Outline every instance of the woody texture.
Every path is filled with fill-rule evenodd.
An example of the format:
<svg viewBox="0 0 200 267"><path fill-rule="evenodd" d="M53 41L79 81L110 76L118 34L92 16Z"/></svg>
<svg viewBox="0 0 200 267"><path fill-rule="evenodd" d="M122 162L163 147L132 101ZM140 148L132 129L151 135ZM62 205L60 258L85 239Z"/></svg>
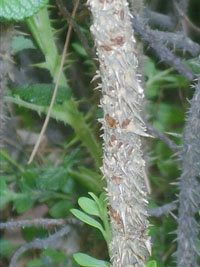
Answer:
<svg viewBox="0 0 200 267"><path fill-rule="evenodd" d="M112 240L110 244L110 253L112 266L145 266L151 252L151 247L150 238L147 233L149 224L147 218L147 187L145 183L145 162L143 158L142 147L142 139L147 136L141 114L144 96L144 92L138 71L138 62L136 50L136 42L130 20L131 17L127 0L88 0L88 4L92 14L92 23L91 30L96 46L96 53L98 57L100 67L95 78L101 78L101 83L98 87L102 89L102 97L100 104L104 112L104 117L100 120L102 124L104 145L103 165L102 170L104 176L107 182L107 194L109 202L108 207L111 221L112 233Z"/></svg>

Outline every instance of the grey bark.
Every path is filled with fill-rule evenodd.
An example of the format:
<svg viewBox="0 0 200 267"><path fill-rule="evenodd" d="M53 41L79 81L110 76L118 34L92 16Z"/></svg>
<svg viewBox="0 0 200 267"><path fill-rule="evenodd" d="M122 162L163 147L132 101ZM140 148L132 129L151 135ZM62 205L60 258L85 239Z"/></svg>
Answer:
<svg viewBox="0 0 200 267"><path fill-rule="evenodd" d="M134 29L144 42L147 42L151 47L157 54L161 60L162 61L172 66L181 74L191 81L194 79L194 75L191 69L190 69L185 65L183 60L172 53L163 43L162 39L157 36L154 31L150 29L143 19L136 15L132 18L131 17L132 24Z"/></svg>
<svg viewBox="0 0 200 267"><path fill-rule="evenodd" d="M156 26L162 29L167 29L165 30L173 31L175 29L176 25L176 20L171 17L168 16L157 12L152 11L148 8L146 8L145 11L145 17L149 20L149 24Z"/></svg>
<svg viewBox="0 0 200 267"><path fill-rule="evenodd" d="M142 137L147 136L144 124L140 114L144 96L144 92L140 81L140 77L137 73L138 69L138 62L136 50L136 42L131 25L128 4L127 0L87 0L93 16L93 24L91 27L91 31L94 37L100 66L97 76L101 76L102 82L99 86L102 90L103 96L101 100L101 105L104 111L104 117L101 121L104 132L103 136L104 142L104 151L102 171L107 182L107 193L109 201L109 208L112 230L112 240L110 246L110 250L112 266L116 267L123 266L145 266L151 250L150 238L147 234L147 229L149 225L147 218L147 191L144 178L145 163L143 157L142 148Z"/></svg>
<svg viewBox="0 0 200 267"><path fill-rule="evenodd" d="M180 157L182 161L182 174L180 178L179 187L180 191L179 196L178 225L177 234L178 249L176 254L177 258L177 266L180 267L190 267L188 266L197 267L198 266L197 261L198 256L200 253L197 248L198 239L199 227L197 220L195 217L199 209L200 205L200 184L197 179L200 173L200 141L199 137L200 129L200 82L199 80L195 90L194 96L191 101L191 107L189 111L184 135L183 140L184 141L182 151Z"/></svg>

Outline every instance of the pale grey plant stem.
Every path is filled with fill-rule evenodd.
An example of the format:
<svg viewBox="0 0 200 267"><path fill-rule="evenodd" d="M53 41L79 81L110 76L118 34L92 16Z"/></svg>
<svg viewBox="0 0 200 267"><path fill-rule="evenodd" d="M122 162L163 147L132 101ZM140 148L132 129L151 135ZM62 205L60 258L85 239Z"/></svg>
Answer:
<svg viewBox="0 0 200 267"><path fill-rule="evenodd" d="M151 209L148 210L149 215L155 217L159 217L163 215L167 215L172 211L176 209L177 209L177 203L175 202L171 202L173 203L169 203L164 205L163 206Z"/></svg>
<svg viewBox="0 0 200 267"><path fill-rule="evenodd" d="M143 158L142 145L142 140L143 136L148 136L145 131L144 123L141 117L141 111L144 97L144 93L138 73L138 63L136 46L136 42L132 28L130 18L130 13L127 0L87 0L92 13L93 19L91 29L95 42L100 65L100 69L97 73L97 77L101 76L102 84L98 86L101 87L103 96L101 100L101 105L104 112L104 117L101 121L104 132L103 136L104 142L104 151L102 171L107 182L107 194L109 202L108 206L111 220L112 234L112 240L110 244L110 253L112 266L117 267L126 267L130 266L141 267L145 266L151 252L150 238L147 233L149 223L147 219L147 190L144 179L144 173L145 163Z"/></svg>
<svg viewBox="0 0 200 267"><path fill-rule="evenodd" d="M79 225L83 224L74 218L66 219L54 219L40 218L36 218L38 219L27 220L9 221L11 222L0 223L0 229L8 229L12 230L12 229L28 227L33 226L41 226L45 228L49 228L48 227L53 225L56 226L62 226L67 224L74 225Z"/></svg>
<svg viewBox="0 0 200 267"><path fill-rule="evenodd" d="M9 267L16 267L18 258L25 252L30 249L34 248L41 249L45 249L52 245L53 242L57 242L55 241L60 238L69 233L69 232L71 228L70 226L65 226L60 230L53 234L49 237L44 239L36 239L32 242L26 244L18 249L14 254L11 260Z"/></svg>
<svg viewBox="0 0 200 267"><path fill-rule="evenodd" d="M195 91L192 99L190 102L191 106L189 110L184 134L183 139L183 147L180 156L181 161L182 159L182 173L180 178L179 187L180 192L178 198L179 202L178 219L177 239L178 247L176 254L177 262L177 267L190 267L188 266L196 267L198 266L197 259L200 254L197 247L198 240L199 226L196 216L200 206L200 184L198 179L200 174L200 138L199 140L200 132L200 80L195 87Z"/></svg>

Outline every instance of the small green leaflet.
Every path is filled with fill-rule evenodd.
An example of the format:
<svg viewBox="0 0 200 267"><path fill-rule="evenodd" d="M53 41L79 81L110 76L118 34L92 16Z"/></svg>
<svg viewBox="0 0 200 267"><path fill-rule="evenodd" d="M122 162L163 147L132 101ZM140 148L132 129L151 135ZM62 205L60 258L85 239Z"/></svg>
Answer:
<svg viewBox="0 0 200 267"><path fill-rule="evenodd" d="M36 49L36 47L33 43L31 39L27 38L26 38L23 36L15 36L12 41L12 43L13 53L15 54L25 49Z"/></svg>
<svg viewBox="0 0 200 267"><path fill-rule="evenodd" d="M98 229L104 234L105 231L104 230L101 224L96 220L89 216L83 212L79 210L75 209L71 209L71 213L80 220L87 224L92 226Z"/></svg>
<svg viewBox="0 0 200 267"><path fill-rule="evenodd" d="M21 99L30 103L36 104L38 105L49 106L53 93L55 86L54 84L50 84L43 83L39 84L28 84L20 86L19 86L13 90L13 95L18 95ZM72 93L71 88L62 86L59 86L55 101L55 104L61 104L66 100L71 98Z"/></svg>
<svg viewBox="0 0 200 267"><path fill-rule="evenodd" d="M1 177L0 182L0 190L1 188L0 195L0 208L2 209L5 205L11 201L18 200L25 198L28 195L21 193L16 193L10 190L7 185L3 177Z"/></svg>
<svg viewBox="0 0 200 267"><path fill-rule="evenodd" d="M81 266L92 267L110 267L110 266L109 262L104 261L96 259L90 256L83 253L75 253L73 256L75 261Z"/></svg>
<svg viewBox="0 0 200 267"><path fill-rule="evenodd" d="M50 1L48 0L0 0L0 21L20 21L24 20L24 19L32 16L36 13L42 8Z"/></svg>
<svg viewBox="0 0 200 267"><path fill-rule="evenodd" d="M147 267L157 267L157 262L154 260L150 261L149 261L146 266Z"/></svg>
<svg viewBox="0 0 200 267"><path fill-rule="evenodd" d="M101 218L101 216L99 212L99 209L95 201L89 198L85 197L80 197L78 200L79 207L80 206L83 210L83 211L91 215L93 215L97 216Z"/></svg>

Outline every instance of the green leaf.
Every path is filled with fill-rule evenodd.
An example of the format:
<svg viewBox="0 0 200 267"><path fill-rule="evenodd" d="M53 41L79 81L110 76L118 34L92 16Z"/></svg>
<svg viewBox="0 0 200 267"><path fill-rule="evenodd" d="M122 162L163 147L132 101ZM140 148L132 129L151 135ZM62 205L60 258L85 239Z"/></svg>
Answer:
<svg viewBox="0 0 200 267"><path fill-rule="evenodd" d="M76 52L82 56L87 57L88 56L83 46L78 43L73 43L72 46Z"/></svg>
<svg viewBox="0 0 200 267"><path fill-rule="evenodd" d="M11 254L17 247L18 249L18 245L14 244L8 240L6 239L1 239L0 244L1 257L2 256L7 256Z"/></svg>
<svg viewBox="0 0 200 267"><path fill-rule="evenodd" d="M148 79L154 76L158 73L158 70L156 70L155 64L153 60L149 59L144 65L144 69L146 76L147 74Z"/></svg>
<svg viewBox="0 0 200 267"><path fill-rule="evenodd" d="M50 167L48 168L41 168L37 176L36 182L38 190L50 190L57 191L62 189L62 188L66 183L68 179L67 172L63 167L59 167L55 168Z"/></svg>
<svg viewBox="0 0 200 267"><path fill-rule="evenodd" d="M21 199L19 199L15 200L13 204L16 209L17 213L21 214L27 211L32 208L35 202L33 199L31 199L29 195L27 195Z"/></svg>
<svg viewBox="0 0 200 267"><path fill-rule="evenodd" d="M67 258L65 253L61 251L59 251L52 249L49 248L49 249L44 250L42 254L47 257L51 259L50 260L53 262L51 263L58 264L59 264L66 260L66 258Z"/></svg>
<svg viewBox="0 0 200 267"><path fill-rule="evenodd" d="M30 242L34 240L36 238L44 238L48 237L48 230L43 228L44 227L40 227L30 226L31 227L26 227L23 229L22 230L24 239L28 242Z"/></svg>
<svg viewBox="0 0 200 267"><path fill-rule="evenodd" d="M13 38L12 42L11 46L12 44L13 52L14 54L25 49L36 49L36 48L31 39L27 38L26 38L23 36L17 36Z"/></svg>
<svg viewBox="0 0 200 267"><path fill-rule="evenodd" d="M155 260L151 260L153 261L149 261L146 266L147 267L157 267L157 264Z"/></svg>
<svg viewBox="0 0 200 267"><path fill-rule="evenodd" d="M99 206L100 206L100 202L98 198L94 193L90 192L87 193L95 200L95 201L98 205Z"/></svg>
<svg viewBox="0 0 200 267"><path fill-rule="evenodd" d="M197 246L198 251L200 252L200 241L198 241Z"/></svg>
<svg viewBox="0 0 200 267"><path fill-rule="evenodd" d="M50 1L47 0L1 0L0 3L0 21L20 21L32 16L36 13L42 8Z"/></svg>
<svg viewBox="0 0 200 267"><path fill-rule="evenodd" d="M27 196L27 194L18 193L12 192L12 191L8 189L7 185L3 177L1 177L0 182L0 207L2 208L8 203L11 201L16 200L25 199L23 198Z"/></svg>
<svg viewBox="0 0 200 267"><path fill-rule="evenodd" d="M42 84L28 84L20 86L16 87L18 88L13 89L13 94L16 95L20 96L21 99L34 104L47 106L50 104L52 96L54 91L55 86L56 85L52 84L40 83ZM59 86L58 89L55 101L55 104L61 104L66 100L71 98L72 93L71 88L62 86Z"/></svg>
<svg viewBox="0 0 200 267"><path fill-rule="evenodd" d="M30 261L29 261L26 266L27 267L44 267L44 264L42 259L34 259Z"/></svg>
<svg viewBox="0 0 200 267"><path fill-rule="evenodd" d="M54 206L50 208L49 213L52 217L57 218L61 218L65 217L70 214L69 213L70 210L73 206L74 205L70 202L66 200L62 200L62 201L57 202Z"/></svg>
<svg viewBox="0 0 200 267"><path fill-rule="evenodd" d="M79 207L80 206L83 210L83 211L91 215L95 215L96 216L101 217L99 211L98 207L95 201L89 198L85 197L80 197L78 200Z"/></svg>
<svg viewBox="0 0 200 267"><path fill-rule="evenodd" d="M103 234L104 236L105 232L101 224L97 221L83 212L79 210L75 209L71 209L72 214L80 220L87 224L92 226L100 230Z"/></svg>
<svg viewBox="0 0 200 267"><path fill-rule="evenodd" d="M75 261L81 266L92 267L110 267L110 263L105 261L99 260L83 253L75 253L73 256Z"/></svg>

